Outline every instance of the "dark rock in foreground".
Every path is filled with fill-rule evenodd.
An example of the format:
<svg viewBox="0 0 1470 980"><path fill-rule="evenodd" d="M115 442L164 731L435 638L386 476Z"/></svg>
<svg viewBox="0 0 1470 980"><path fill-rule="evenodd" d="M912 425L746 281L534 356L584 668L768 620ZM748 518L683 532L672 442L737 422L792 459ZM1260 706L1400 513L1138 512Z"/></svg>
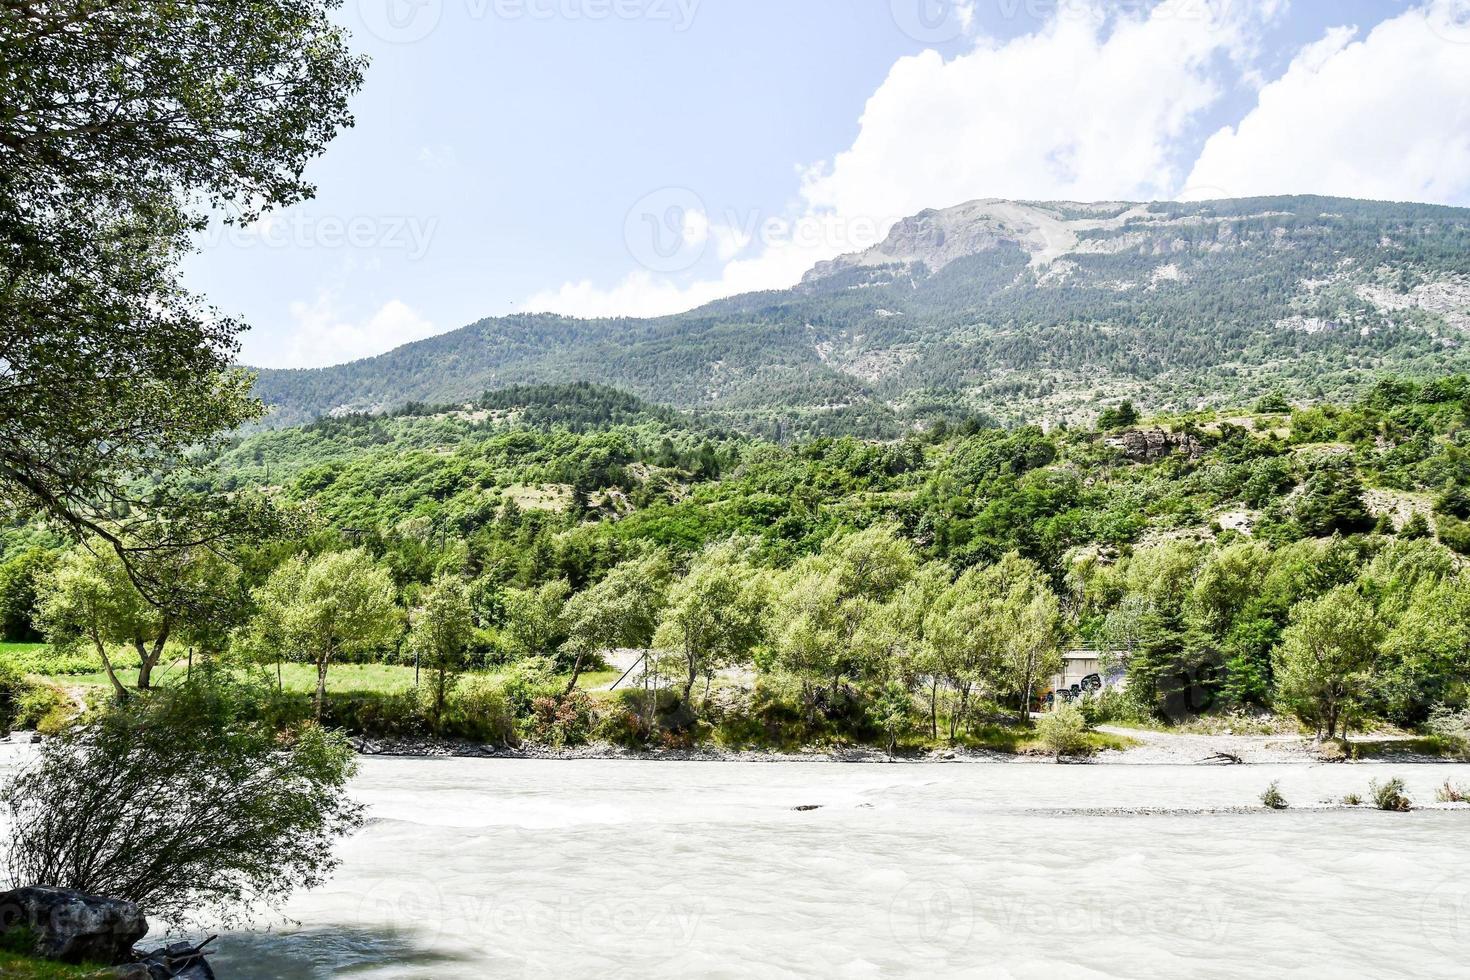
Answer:
<svg viewBox="0 0 1470 980"><path fill-rule="evenodd" d="M28 931L33 938L35 955L64 962L123 963L133 959L133 946L148 932L148 924L136 905L130 902L87 895L66 889L33 886L0 893L0 934L21 930Z"/></svg>

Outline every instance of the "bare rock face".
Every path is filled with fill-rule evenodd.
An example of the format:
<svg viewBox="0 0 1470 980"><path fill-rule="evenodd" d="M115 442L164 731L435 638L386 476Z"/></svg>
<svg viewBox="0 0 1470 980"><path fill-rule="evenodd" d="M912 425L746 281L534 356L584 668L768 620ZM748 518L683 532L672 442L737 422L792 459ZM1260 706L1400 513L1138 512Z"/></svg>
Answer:
<svg viewBox="0 0 1470 980"><path fill-rule="evenodd" d="M1154 462L1176 453L1196 458L1204 452L1204 445L1191 433L1175 433L1162 429L1130 430L1107 439L1107 445L1120 449L1129 462L1140 463Z"/></svg>
<svg viewBox="0 0 1470 980"><path fill-rule="evenodd" d="M0 934L25 929L33 939L35 955L64 962L125 963L133 958L133 945L148 932L148 924L136 905L130 902L87 895L75 891L46 887L27 887L0 893Z"/></svg>

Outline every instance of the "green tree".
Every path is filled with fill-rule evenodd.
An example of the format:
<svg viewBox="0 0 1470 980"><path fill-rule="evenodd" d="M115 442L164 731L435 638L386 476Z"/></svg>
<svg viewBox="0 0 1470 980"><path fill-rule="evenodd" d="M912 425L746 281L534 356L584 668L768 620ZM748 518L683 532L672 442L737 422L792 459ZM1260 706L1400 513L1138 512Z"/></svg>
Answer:
<svg viewBox="0 0 1470 980"><path fill-rule="evenodd" d="M567 693L573 691L588 658L617 647L642 647L651 642L666 600L669 576L668 561L662 553L654 553L618 564L595 584L574 596L566 605L565 617L567 637L562 648L574 658Z"/></svg>
<svg viewBox="0 0 1470 980"><path fill-rule="evenodd" d="M334 841L361 825L361 807L348 796L346 785L356 766L347 740L308 724L286 741L262 716L267 714L258 695L210 675L100 714L45 741L36 760L8 781L0 795L8 817L7 872L11 881L74 889L138 903L148 916L183 925L214 913L232 922L254 909L278 907L296 890L321 884L337 864Z"/></svg>
<svg viewBox="0 0 1470 980"><path fill-rule="evenodd" d="M884 526L835 537L826 542L821 552L800 561L785 578L784 593L776 605L774 638L778 663L801 681L809 709L815 708L814 693L824 679L830 682L830 695L835 698L845 677L855 676L862 669L861 653L854 641L864 624L915 572L918 562L911 545L899 538L893 528Z"/></svg>
<svg viewBox="0 0 1470 980"><path fill-rule="evenodd" d="M466 654L473 636L474 622L468 586L458 577L441 573L422 597L422 608L416 612L409 634L409 646L434 675L433 704L433 722L436 732L440 728L448 692L465 665Z"/></svg>
<svg viewBox="0 0 1470 980"><path fill-rule="evenodd" d="M13 555L0 564L0 638L14 642L32 642L40 637L37 584L54 565L58 553L45 548L30 547Z"/></svg>
<svg viewBox="0 0 1470 980"><path fill-rule="evenodd" d="M77 546L63 555L54 569L43 578L40 588L43 597L39 611L43 633L52 645L63 650L80 641L90 641L119 700L125 700L128 692L115 671L108 645L126 643L134 645L141 662L137 685L141 690L151 686L151 670L161 657L171 628L170 620L144 598L132 582L120 557L99 541L86 546Z"/></svg>
<svg viewBox="0 0 1470 980"><path fill-rule="evenodd" d="M315 665L317 676L315 707L318 720L323 716L329 666L339 657L366 654L391 646L401 626L390 574L362 549L328 553L311 559L294 558L282 565L254 595L259 612L254 631L260 642L272 643Z"/></svg>
<svg viewBox="0 0 1470 980"><path fill-rule="evenodd" d="M1038 682L1062 669L1061 646L1063 631L1059 602L1045 575L1037 565L1013 553L1004 557L991 574L1003 584L998 607L990 620L999 637L999 655L991 670L991 683L997 691L1007 694L1018 703L1019 719L1024 723L1029 722L1031 704Z"/></svg>
<svg viewBox="0 0 1470 980"><path fill-rule="evenodd" d="M1374 668L1385 631L1373 606L1350 586L1340 586L1318 598L1305 601L1292 610L1291 619L1276 653L1277 700L1304 722L1315 726L1320 737L1335 738L1341 724L1343 735L1374 695Z"/></svg>
<svg viewBox="0 0 1470 980"><path fill-rule="evenodd" d="M709 547L694 559L687 573L673 585L653 642L656 648L665 652L678 666L677 675L683 678L682 701L688 705L696 679L703 675L707 680L720 668L742 662L764 638L769 597L764 574L748 563L741 543L732 541Z"/></svg>
<svg viewBox="0 0 1470 980"><path fill-rule="evenodd" d="M0 361L0 495L21 513L40 508L79 532L103 537L122 554L161 543L114 529L119 514L134 524L160 516L167 494L138 499L135 476L183 462L186 453L255 415L248 377L231 369L240 324L210 311L179 283L178 264L213 208L232 209L241 220L310 195L301 171L350 118L346 102L361 83L363 62L346 51L344 30L329 20L338 0L221 0L209 3L6 3L0 6L0 105L0 280ZM197 538L197 532L172 515L163 544Z"/></svg>
<svg viewBox="0 0 1470 980"><path fill-rule="evenodd" d="M565 579L556 579L534 588L506 590L503 596L503 624L501 632L502 643L513 659L550 655L559 648L566 638L566 605L571 592L570 586Z"/></svg>

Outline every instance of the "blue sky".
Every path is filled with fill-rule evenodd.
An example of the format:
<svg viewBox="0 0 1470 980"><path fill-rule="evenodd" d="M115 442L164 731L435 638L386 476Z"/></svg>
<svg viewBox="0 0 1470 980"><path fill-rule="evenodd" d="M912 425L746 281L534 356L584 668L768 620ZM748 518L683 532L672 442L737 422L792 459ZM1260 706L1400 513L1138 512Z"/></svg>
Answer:
<svg viewBox="0 0 1470 980"><path fill-rule="evenodd" d="M184 270L188 284L251 324L242 360L261 366L314 366L360 358L491 315L536 309L586 315L672 313L733 292L790 285L815 261L874 243L902 215L976 198L1161 199L1307 191L1470 205L1470 0L1253 0L346 0L338 16L373 63L354 107L357 119L309 169L318 197L245 230L213 229Z"/></svg>

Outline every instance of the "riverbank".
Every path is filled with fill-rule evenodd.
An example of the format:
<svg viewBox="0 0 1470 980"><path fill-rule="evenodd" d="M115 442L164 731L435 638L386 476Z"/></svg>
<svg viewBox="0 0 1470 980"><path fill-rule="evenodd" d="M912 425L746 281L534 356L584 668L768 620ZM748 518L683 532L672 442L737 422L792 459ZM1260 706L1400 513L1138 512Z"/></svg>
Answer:
<svg viewBox="0 0 1470 980"><path fill-rule="evenodd" d="M1056 758L1038 750L1005 751L1000 749L959 746L897 752L894 756L872 746L815 747L798 751L730 749L709 745L692 748L632 749L605 743L559 748L541 745L502 747L457 740L412 737L379 739L355 737L351 742L360 755L421 758L476 758L538 760L595 760L645 762L729 762L774 763L811 762L861 764L1056 764ZM1069 765L1314 765L1335 762L1348 765L1458 763L1462 758L1422 751L1424 740L1403 736L1381 736L1349 744L1354 751L1345 752L1335 743L1319 744L1305 736L1203 735L1101 725L1096 732L1106 737L1107 746L1084 756L1061 760Z"/></svg>

